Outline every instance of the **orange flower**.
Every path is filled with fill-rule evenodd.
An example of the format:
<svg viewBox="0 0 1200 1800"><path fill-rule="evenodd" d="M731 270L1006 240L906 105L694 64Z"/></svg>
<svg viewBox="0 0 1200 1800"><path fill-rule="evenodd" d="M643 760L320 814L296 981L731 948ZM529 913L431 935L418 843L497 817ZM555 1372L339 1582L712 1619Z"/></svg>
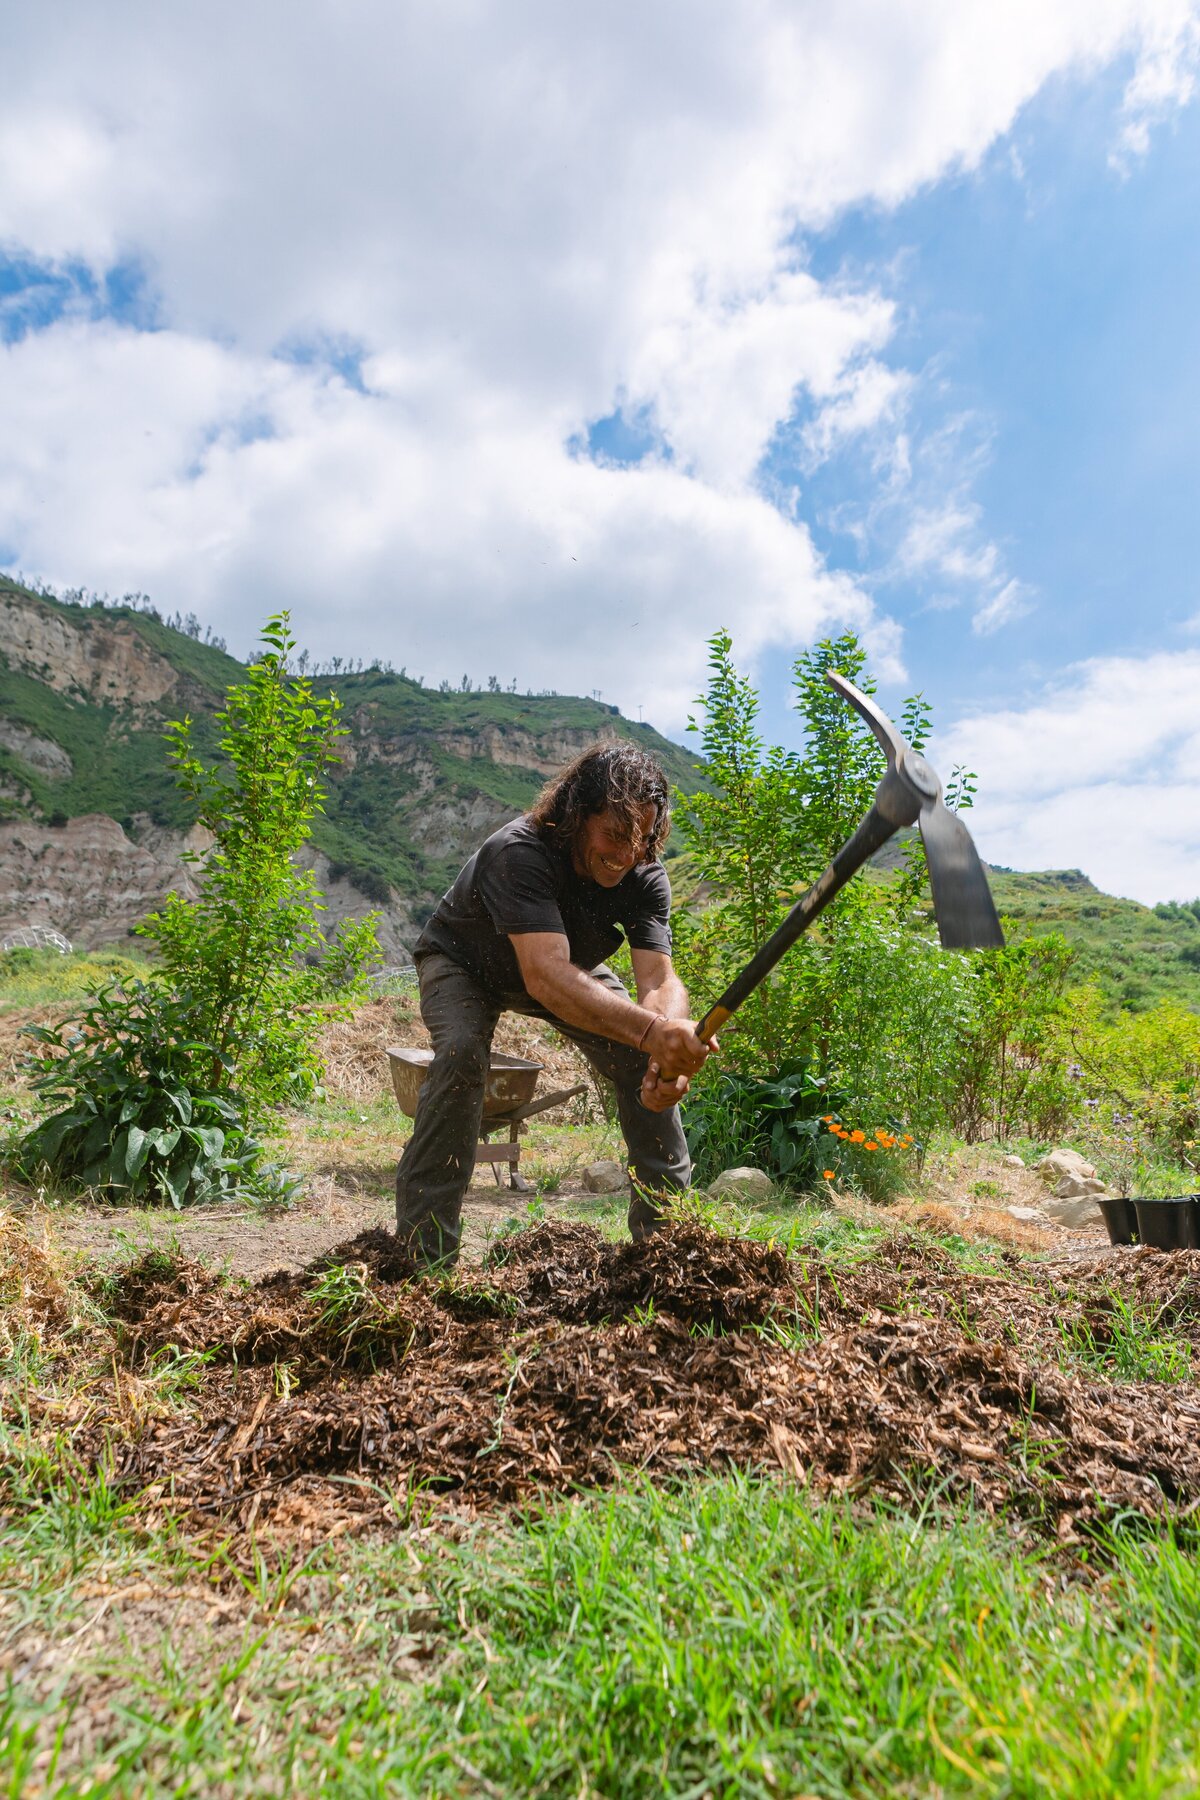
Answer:
<svg viewBox="0 0 1200 1800"><path fill-rule="evenodd" d="M855 1129L850 1135L850 1142L861 1144L865 1141L865 1133L860 1129Z"/></svg>
<svg viewBox="0 0 1200 1800"><path fill-rule="evenodd" d="M823 1180L830 1181L835 1180L835 1171L827 1169L822 1172Z"/></svg>
<svg viewBox="0 0 1200 1800"><path fill-rule="evenodd" d="M822 1115L822 1122L828 1124L832 1123L834 1119L834 1115Z"/></svg>
<svg viewBox="0 0 1200 1800"><path fill-rule="evenodd" d="M879 1130L876 1135L879 1145L885 1149L893 1147L896 1141L893 1136Z"/></svg>
<svg viewBox="0 0 1200 1800"><path fill-rule="evenodd" d="M864 1150L869 1151L876 1151L880 1146L873 1140L866 1140L863 1146Z"/></svg>
<svg viewBox="0 0 1200 1800"><path fill-rule="evenodd" d="M902 1146L905 1147L911 1146L914 1140L911 1136L906 1134L900 1140Z"/></svg>

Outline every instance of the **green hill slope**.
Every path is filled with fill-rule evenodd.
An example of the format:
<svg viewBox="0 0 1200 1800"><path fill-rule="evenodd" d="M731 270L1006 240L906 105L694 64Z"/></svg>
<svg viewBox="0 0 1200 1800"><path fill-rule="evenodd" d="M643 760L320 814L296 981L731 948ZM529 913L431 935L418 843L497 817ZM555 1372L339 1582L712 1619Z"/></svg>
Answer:
<svg viewBox="0 0 1200 1800"><path fill-rule="evenodd" d="M656 755L675 784L691 792L701 781L699 760L646 725L624 719L615 708L584 698L499 692L430 691L407 675L376 669L317 678L315 686L338 694L348 732L313 842L331 861L333 879L345 878L380 905L399 898L410 918L420 919L485 832L528 806L547 777L592 740L615 735L635 740ZM193 822L188 802L173 786L162 732L167 721L189 714L201 753L215 754L219 734L213 716L245 669L235 659L133 606L70 605L0 577L0 817L62 823L92 812L118 820L133 839L149 825L183 831Z"/></svg>
<svg viewBox="0 0 1200 1800"><path fill-rule="evenodd" d="M315 836L333 882L343 877L373 904L395 907L400 937L422 920L463 859L490 829L528 806L546 776L592 739L613 733L646 745L685 793L700 786L703 767L692 753L591 698L499 692L432 691L403 674L379 668L319 679L318 686L338 693L349 734ZM68 605L0 576L0 819L62 822L95 812L119 821L134 841L152 825L183 833L193 818L168 769L162 729L169 720L190 714L200 750L216 754L215 713L245 669L234 658L133 606ZM991 879L999 909L1015 932L1061 931L1077 951L1080 978L1094 978L1113 1001L1139 1010L1170 996L1200 1011L1200 920L1188 909L1155 909L1103 894L1079 870L1024 874L994 869ZM673 872L677 893L686 897L696 882L683 857ZM876 861L881 875L903 854L895 839ZM678 833L668 848L674 857L682 849Z"/></svg>
<svg viewBox="0 0 1200 1800"><path fill-rule="evenodd" d="M1161 999L1176 999L1200 1012L1200 919L1185 909L1149 908L1134 901L1104 894L1079 870L1047 871L1033 874L993 869L989 877L999 911L1017 930L1027 932L1060 931L1076 951L1078 977L1095 981L1109 998L1134 1011L1142 1011Z"/></svg>

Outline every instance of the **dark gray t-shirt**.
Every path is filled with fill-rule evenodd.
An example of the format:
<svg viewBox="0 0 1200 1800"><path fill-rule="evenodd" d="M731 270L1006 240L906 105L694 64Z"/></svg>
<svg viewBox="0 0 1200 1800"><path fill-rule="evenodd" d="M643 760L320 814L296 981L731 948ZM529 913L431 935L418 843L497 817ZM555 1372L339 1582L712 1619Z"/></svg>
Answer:
<svg viewBox="0 0 1200 1800"><path fill-rule="evenodd" d="M554 932L567 937L572 962L589 971L603 962L626 940L631 948L671 953L670 884L661 863L637 865L612 889L576 874L569 851L558 850L522 817L494 832L468 861L429 919L415 947L416 954L435 949L447 954L494 992L517 994L526 992L509 933Z"/></svg>

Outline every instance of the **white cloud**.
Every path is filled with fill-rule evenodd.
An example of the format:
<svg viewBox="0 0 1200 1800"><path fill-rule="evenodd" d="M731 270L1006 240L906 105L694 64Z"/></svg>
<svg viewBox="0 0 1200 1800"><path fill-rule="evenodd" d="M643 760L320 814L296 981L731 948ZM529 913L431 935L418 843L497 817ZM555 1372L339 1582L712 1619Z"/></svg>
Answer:
<svg viewBox="0 0 1200 1800"><path fill-rule="evenodd" d="M317 654L375 653L430 677L495 674L531 687L600 687L608 698L681 723L702 681L705 631L728 622L748 659L770 642L800 643L842 618L872 631L871 607L848 579L823 569L808 535L750 492L716 492L663 462L617 471L564 455L536 412L484 393L446 367L434 371L395 355L367 359L365 394L319 372L177 336L71 323L29 337L2 353L8 430L0 440L0 511L36 566L64 584L80 566L116 593L138 587L206 618L242 646L256 620L292 600L299 633ZM46 454L34 462L25 446L36 427ZM890 635L879 633L880 651L894 663Z"/></svg>
<svg viewBox="0 0 1200 1800"><path fill-rule="evenodd" d="M981 508L960 495L941 507L916 510L899 549L898 562L905 571L913 573L931 572L952 581L978 585L993 582L999 565L999 552L994 544L979 541Z"/></svg>
<svg viewBox="0 0 1200 1800"><path fill-rule="evenodd" d="M803 431L806 467L815 469L851 440L869 435L879 436L886 427L894 427L902 415L914 383L911 375L869 359L848 370L837 384L834 395ZM907 472L907 443L903 433L896 432L887 440L884 460L903 477Z"/></svg>
<svg viewBox="0 0 1200 1800"><path fill-rule="evenodd" d="M1011 578L977 606L972 619L972 628L976 635L988 636L1002 627L1027 615L1032 609L1033 603L1025 587L1016 578Z"/></svg>
<svg viewBox="0 0 1200 1800"><path fill-rule="evenodd" d="M1195 698L1200 689L1200 650L1136 659L1124 657L1097 658L1077 664L1021 708L964 717L938 736L931 753L939 769L962 763L979 773L979 792L971 825L982 854L994 862L1025 869L1080 867L1100 888L1149 902L1200 896L1200 813L1195 774L1200 747Z"/></svg>
<svg viewBox="0 0 1200 1800"><path fill-rule="evenodd" d="M964 414L920 443L918 477L883 496L879 505L902 506L909 519L894 557L894 574L912 579L921 587L932 588L925 603L928 610L949 610L962 604L970 609L972 632L986 638L1034 610L1033 591L1009 572L1001 546L987 536L982 508L970 492L990 450L986 440L979 442L977 421ZM916 494L934 491L941 496L936 503L921 503Z"/></svg>
<svg viewBox="0 0 1200 1800"><path fill-rule="evenodd" d="M1189 0L1167 0L1148 16L1136 67L1127 85L1123 102L1124 125L1110 160L1117 169L1126 170L1131 160L1147 154L1152 128L1170 112L1188 103L1194 95L1196 67L1200 59L1200 23Z"/></svg>
<svg viewBox="0 0 1200 1800"><path fill-rule="evenodd" d="M369 0L163 8L66 0L57 9L11 8L4 24L7 93L0 133L0 245L50 262L144 263L167 330L143 334L78 319L30 336L4 354L6 428L0 443L0 535L27 569L64 582L150 590L166 607L191 607L245 649L251 620L287 603L313 650L391 657L427 673L517 674L523 684L593 688L675 726L699 682L703 635L726 622L745 657L850 620L897 666L900 634L853 581L824 568L807 532L756 488L755 467L799 393L815 412L804 441L811 459L901 421L908 378L882 362L895 324L886 295L819 284L804 268L796 237L856 202L894 203L949 172L974 166L1048 77L1135 57L1128 118L1146 120L1186 94L1187 25L1196 11L1177 0L929 0L903 9L873 0L822 8L759 0L747 10L696 0L586 8L448 0L430 9ZM1010 612L1019 593L979 520L955 534L951 516L915 523L913 545L973 586L980 630ZM623 403L650 411L671 454L628 471L597 468L567 448L582 429ZM276 355L280 345L327 337L362 345L368 394Z"/></svg>
<svg viewBox="0 0 1200 1800"><path fill-rule="evenodd" d="M850 396L866 377L864 369L851 367L859 355L884 346L892 331L892 305L873 295L831 295L806 273L781 268L753 296L688 296L684 308L646 332L626 378L632 403L653 407L667 441L687 470L721 489L748 485L778 423L788 417L798 387L848 409ZM883 401L873 408L860 401L861 429L876 420ZM848 410L842 415L847 429L852 425Z"/></svg>

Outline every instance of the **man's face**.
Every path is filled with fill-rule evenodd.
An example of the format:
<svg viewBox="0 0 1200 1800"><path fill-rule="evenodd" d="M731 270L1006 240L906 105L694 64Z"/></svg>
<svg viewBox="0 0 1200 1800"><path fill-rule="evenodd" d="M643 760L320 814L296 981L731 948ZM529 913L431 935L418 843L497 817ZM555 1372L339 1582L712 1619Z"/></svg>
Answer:
<svg viewBox="0 0 1200 1800"><path fill-rule="evenodd" d="M654 828L657 809L651 802L641 809L637 828L632 838L623 822L609 809L589 817L584 823L575 844L573 858L576 872L607 888L615 887L643 857L646 844Z"/></svg>

